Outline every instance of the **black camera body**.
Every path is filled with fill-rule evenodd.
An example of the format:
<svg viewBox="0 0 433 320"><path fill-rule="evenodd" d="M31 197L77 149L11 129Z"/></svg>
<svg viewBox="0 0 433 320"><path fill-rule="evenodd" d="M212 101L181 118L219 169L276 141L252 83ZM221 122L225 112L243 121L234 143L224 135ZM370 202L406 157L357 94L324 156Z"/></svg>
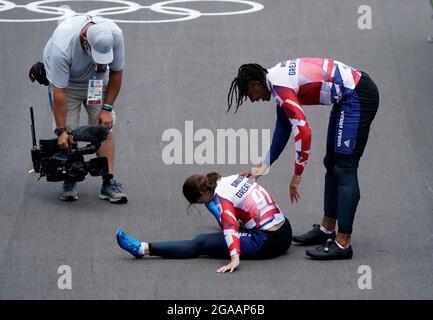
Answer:
<svg viewBox="0 0 433 320"><path fill-rule="evenodd" d="M108 173L108 163L107 158L103 157L94 158L86 162L83 155L93 154L98 150L101 144L108 136L108 130L104 127L100 125L90 125L78 127L71 132L74 142L68 150L61 150L58 145L57 139L39 140L39 147L37 146L35 135L33 109L30 108L32 127L33 146L31 153L34 171L40 174L39 179L45 176L47 181L52 182L63 181L67 180L72 181L83 181L88 173L92 176L101 176ZM78 147L78 141L91 142L85 146Z"/></svg>
<svg viewBox="0 0 433 320"><path fill-rule="evenodd" d="M59 148L57 144L57 139L53 139L49 140L39 140L39 147L33 148L31 151L33 166L36 173L40 173L40 177L46 177L47 181L52 182L68 180L73 181L83 181L88 173L92 176L101 176L106 173L108 173L108 162L105 157L95 158L85 161L84 156L86 154L92 154L98 149L93 143L79 149L78 144L73 144L68 151L64 151Z"/></svg>

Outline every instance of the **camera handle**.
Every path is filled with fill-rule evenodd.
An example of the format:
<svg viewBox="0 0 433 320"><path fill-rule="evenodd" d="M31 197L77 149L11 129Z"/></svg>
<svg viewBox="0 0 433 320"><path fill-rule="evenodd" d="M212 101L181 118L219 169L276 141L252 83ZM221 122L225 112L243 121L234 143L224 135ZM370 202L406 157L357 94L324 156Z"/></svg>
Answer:
<svg viewBox="0 0 433 320"><path fill-rule="evenodd" d="M93 144L88 144L85 146L80 148L76 147L77 148L71 148L68 152L69 155L83 155L96 153L96 152L99 148L101 144L99 143L95 143Z"/></svg>

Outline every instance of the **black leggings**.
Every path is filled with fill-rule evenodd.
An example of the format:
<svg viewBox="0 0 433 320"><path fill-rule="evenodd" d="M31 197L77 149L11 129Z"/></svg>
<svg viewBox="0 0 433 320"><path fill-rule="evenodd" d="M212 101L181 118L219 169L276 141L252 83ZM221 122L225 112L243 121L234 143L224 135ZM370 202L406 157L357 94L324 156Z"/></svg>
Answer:
<svg viewBox="0 0 433 320"><path fill-rule="evenodd" d="M338 231L347 234L351 234L355 214L360 197L360 193L357 174L359 161L364 151L368 138L370 126L376 114L379 103L379 95L378 90L375 84L366 73L362 73L362 76L353 93L347 100L342 103L334 105L331 113L328 131L328 140L324 164L327 170L325 177L324 206L324 213L326 217L337 219L338 223ZM344 142L350 139L340 138L345 135L340 132L345 130L347 125L348 137L352 134L355 139L354 143L349 141L346 145L353 148L344 148ZM343 113L343 121L338 116Z"/></svg>
<svg viewBox="0 0 433 320"><path fill-rule="evenodd" d="M200 234L192 240L171 241L155 242L149 243L149 254L152 256L158 256L166 258L182 259L193 258L203 255L220 258L229 258L230 256L223 232L207 234ZM266 231L257 229L243 230L239 231L241 242L241 259L266 259L275 257L284 254L289 248L291 244L292 234L292 230L289 222L286 218L284 223L277 231Z"/></svg>

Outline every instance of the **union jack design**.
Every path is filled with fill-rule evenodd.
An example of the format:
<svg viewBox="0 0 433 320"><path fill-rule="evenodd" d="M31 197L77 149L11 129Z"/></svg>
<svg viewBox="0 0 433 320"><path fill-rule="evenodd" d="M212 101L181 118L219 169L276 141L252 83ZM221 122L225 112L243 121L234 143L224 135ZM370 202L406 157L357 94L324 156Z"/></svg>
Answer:
<svg viewBox="0 0 433 320"><path fill-rule="evenodd" d="M290 122L294 133L295 149L295 165L294 174L301 175L308 160L311 143L311 130L305 116L302 105L328 105L340 102L342 98L351 94L355 88L361 77L361 73L355 69L339 61L323 58L314 58L304 57L281 62L274 67L268 70L267 77L267 85L279 107L283 109L285 114Z"/></svg>
<svg viewBox="0 0 433 320"><path fill-rule="evenodd" d="M274 198L261 186L252 180L242 176L236 175L224 177L219 180L215 191L215 196L213 200L221 215L221 222L226 242L229 249L230 255L240 254L241 249L240 246L239 223L246 229L250 229L257 228L261 230L266 230L284 221L284 217Z"/></svg>

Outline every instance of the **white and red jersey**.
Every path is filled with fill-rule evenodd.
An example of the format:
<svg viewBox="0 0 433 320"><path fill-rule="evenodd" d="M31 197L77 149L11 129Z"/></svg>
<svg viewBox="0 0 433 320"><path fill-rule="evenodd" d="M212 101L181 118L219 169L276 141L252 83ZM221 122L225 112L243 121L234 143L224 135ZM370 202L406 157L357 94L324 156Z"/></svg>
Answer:
<svg viewBox="0 0 433 320"><path fill-rule="evenodd" d="M311 131L303 111L300 105L327 105L338 103L343 97L351 94L355 88L361 77L361 72L339 61L323 58L315 58L303 57L281 62L274 67L268 70L266 79L268 87L277 103L284 111L291 124L294 135L296 156L295 157L295 174L301 174L308 159L311 142Z"/></svg>
<svg viewBox="0 0 433 320"><path fill-rule="evenodd" d="M215 196L213 200L221 214L221 221L225 239L231 255L240 254L240 245L238 221L242 223L244 228L249 229L257 228L261 230L266 230L284 221L285 218L273 197L261 186L252 180L242 176L236 175L224 177L219 180L215 191Z"/></svg>

